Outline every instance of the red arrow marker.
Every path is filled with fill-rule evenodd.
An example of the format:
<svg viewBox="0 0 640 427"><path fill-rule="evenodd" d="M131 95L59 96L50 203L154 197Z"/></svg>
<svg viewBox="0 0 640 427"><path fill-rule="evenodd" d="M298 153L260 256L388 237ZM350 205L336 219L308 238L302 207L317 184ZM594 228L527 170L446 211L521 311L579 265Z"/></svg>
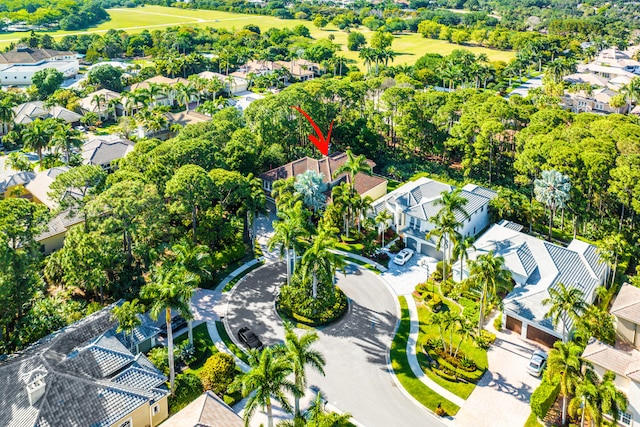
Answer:
<svg viewBox="0 0 640 427"><path fill-rule="evenodd" d="M328 155L328 151L333 124L333 121L331 122L329 131L327 135L326 140L320 129L307 113L300 108L296 106L291 106L291 108L295 109L301 113L307 120L310 123L317 135L309 135L310 140L320 151L324 156Z"/></svg>

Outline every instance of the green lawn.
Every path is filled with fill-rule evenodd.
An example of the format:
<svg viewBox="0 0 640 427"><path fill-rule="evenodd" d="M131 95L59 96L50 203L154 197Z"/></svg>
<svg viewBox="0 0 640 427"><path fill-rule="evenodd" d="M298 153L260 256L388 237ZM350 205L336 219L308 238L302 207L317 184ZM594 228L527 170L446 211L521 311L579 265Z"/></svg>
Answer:
<svg viewBox="0 0 640 427"><path fill-rule="evenodd" d="M269 28L291 28L300 24L306 25L314 38L325 38L332 34L335 38L334 42L341 45L345 57L356 60L361 67L362 65L357 53L346 50L347 33L329 24L325 29L318 29L309 21L293 20L283 20L270 16L254 15L205 10L180 9L168 7L148 6L126 9L122 8L108 9L111 20L85 31L60 31L46 32L56 39L69 34L97 33L102 34L111 29L121 29L131 34L140 32L145 29L153 30L178 25L211 27L216 28L238 29L249 23L260 26L263 31ZM392 48L399 53L392 63L396 65L413 65L418 58L427 53L450 54L454 49L465 48L477 54L486 53L490 60L500 60L507 61L515 56L514 52L499 51L476 46L461 46L438 40L427 39L416 33L396 35ZM20 38L28 36L28 33L1 33L0 38L0 48L12 42L17 42ZM361 32L369 39L373 33L363 26L356 30Z"/></svg>
<svg viewBox="0 0 640 427"><path fill-rule="evenodd" d="M401 310L401 322L396 335L392 343L390 353L391 363L398 379L407 392L423 405L433 411L437 408L439 403L449 415L455 415L460 408L454 404L430 389L415 376L410 368L406 352L406 347L410 330L410 322L408 306L405 297L401 296L399 299Z"/></svg>
<svg viewBox="0 0 640 427"><path fill-rule="evenodd" d="M474 389L476 384L470 383L449 381L437 375L428 368L429 365L426 356L421 352L421 347L418 351L418 360L426 375L435 382L463 399L467 399ZM439 337L440 335L437 327L430 322L431 311L420 301L416 301L420 323L420 332L418 342L420 347L425 340L425 337L433 336ZM463 352L472 359L480 370L485 371L488 367L488 360L486 351L476 346L472 339L467 338L461 344L460 351ZM443 299L448 310L457 315L460 314L461 308L447 299ZM459 338L454 335L454 346L457 346Z"/></svg>
<svg viewBox="0 0 640 427"><path fill-rule="evenodd" d="M206 322L193 328L193 337L196 348L199 348L199 343L203 343L205 350L198 355L197 360L191 363L184 373L192 373L197 375L203 367L208 358L214 354L219 352L212 341L208 331ZM177 346L188 340L188 334L185 333L174 339L174 344Z"/></svg>
<svg viewBox="0 0 640 427"><path fill-rule="evenodd" d="M229 336L222 322L216 321L215 324L218 332L221 338L228 349L235 355L243 361L248 364L248 359L246 354L238 347L234 343Z"/></svg>
<svg viewBox="0 0 640 427"><path fill-rule="evenodd" d="M539 423L535 414L531 413L526 422L524 426L525 427L543 427L543 425Z"/></svg>
<svg viewBox="0 0 640 427"><path fill-rule="evenodd" d="M264 261L257 263L249 268L248 268L241 273L225 285L222 292L227 292L231 290L238 282L241 279L249 273L258 268L264 265Z"/></svg>

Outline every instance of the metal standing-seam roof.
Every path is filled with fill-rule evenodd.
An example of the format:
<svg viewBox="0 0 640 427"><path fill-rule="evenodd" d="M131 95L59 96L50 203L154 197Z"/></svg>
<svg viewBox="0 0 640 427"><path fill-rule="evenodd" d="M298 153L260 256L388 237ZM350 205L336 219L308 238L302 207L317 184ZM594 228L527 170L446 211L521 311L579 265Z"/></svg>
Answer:
<svg viewBox="0 0 640 427"><path fill-rule="evenodd" d="M498 256L503 256L505 260L505 269L526 279L513 278L520 281L503 300L505 312L510 312L561 335L563 328L562 321L554 328L549 318L545 318L550 306L542 304L543 300L549 297L549 289L561 283L570 288L577 287L583 292L587 303L593 302L596 287L602 283L604 274L598 274L600 270L594 271L589 264L593 263L599 266L601 261L593 246L585 242L573 243L565 248L510 228L508 222L503 221L494 225L475 242L476 250L469 253L469 260L475 260L478 255L492 251ZM587 255L591 261L587 262ZM572 325L567 325L570 330Z"/></svg>

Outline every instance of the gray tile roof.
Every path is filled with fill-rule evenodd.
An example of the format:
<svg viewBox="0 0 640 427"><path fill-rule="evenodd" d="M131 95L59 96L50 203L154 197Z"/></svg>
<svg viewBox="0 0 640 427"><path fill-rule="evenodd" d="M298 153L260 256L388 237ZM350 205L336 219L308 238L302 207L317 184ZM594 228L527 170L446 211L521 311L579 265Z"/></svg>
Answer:
<svg viewBox="0 0 640 427"><path fill-rule="evenodd" d="M145 369L133 367L130 367L112 379L114 383L125 385L132 387L149 390L163 385L166 379L163 375L151 372Z"/></svg>
<svg viewBox="0 0 640 427"><path fill-rule="evenodd" d="M105 166L109 166L113 160L123 158L129 152L133 150L134 142L114 135L97 136L86 142L82 148L83 163L87 164Z"/></svg>
<svg viewBox="0 0 640 427"><path fill-rule="evenodd" d="M4 53L0 53L0 64L34 64L60 56L75 56L74 52L51 50L53 49L44 49L32 48L24 46L18 46L10 51Z"/></svg>
<svg viewBox="0 0 640 427"><path fill-rule="evenodd" d="M10 175L0 182L0 193L5 191L10 188L20 185L25 185L35 178L36 175L35 172L18 172Z"/></svg>
<svg viewBox="0 0 640 427"><path fill-rule="evenodd" d="M85 426L106 427L131 413L134 409L167 395L168 391L162 386L166 378L142 355L135 357L116 338L110 312L112 305L44 338L21 352L11 355L0 367L0 425L14 427L38 427ZM29 402L26 386L37 374L44 374L45 394L32 406Z"/></svg>

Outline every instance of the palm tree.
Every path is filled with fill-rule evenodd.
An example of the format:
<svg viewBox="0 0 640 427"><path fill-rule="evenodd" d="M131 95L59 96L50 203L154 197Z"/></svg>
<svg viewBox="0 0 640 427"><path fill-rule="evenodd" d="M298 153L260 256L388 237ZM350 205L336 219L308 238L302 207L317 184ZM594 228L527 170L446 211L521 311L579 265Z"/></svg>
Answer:
<svg viewBox="0 0 640 427"><path fill-rule="evenodd" d="M389 227L389 223L393 218L392 214L386 210L381 210L375 218L375 221L378 226L378 231L381 237L381 248L384 247L384 235Z"/></svg>
<svg viewBox="0 0 640 427"><path fill-rule="evenodd" d="M319 229L318 233L314 238L311 246L304 254L301 261L301 268L303 279L311 278L312 284L312 298L316 299L318 295L318 285L321 280L326 281L330 281L333 285L335 278L335 274L337 270L343 268L345 264L341 256L337 255L333 250L335 248L336 240L333 234L333 230L325 226Z"/></svg>
<svg viewBox="0 0 640 427"><path fill-rule="evenodd" d="M194 244L187 239L184 239L179 242L172 245L171 252L176 264L184 267L187 271L196 275L200 278L200 282L204 282L212 277L211 266L211 257L209 252L209 248L205 245L200 245Z"/></svg>
<svg viewBox="0 0 640 427"><path fill-rule="evenodd" d="M566 424L567 403L570 396L574 391L581 376L582 361L580 356L582 352L582 348L573 342L563 343L557 340L549 354L547 365L548 375L553 376L559 376L560 382L560 393L563 397L562 414L562 425Z"/></svg>
<svg viewBox="0 0 640 427"><path fill-rule="evenodd" d="M597 242L597 246L598 252L603 261L606 262L612 271L611 286L614 284L617 271L619 256L625 254L629 248L629 244L622 234L618 233L605 236L602 240Z"/></svg>
<svg viewBox="0 0 640 427"><path fill-rule="evenodd" d="M495 256L492 251L488 253L481 255L474 261L470 262L470 274L468 279L472 286L480 289L480 307L478 331L478 336L482 331L484 322L485 308L488 300L495 298L498 293L502 291L507 291L510 285L510 273L504 269L504 258L501 256Z"/></svg>
<svg viewBox="0 0 640 427"><path fill-rule="evenodd" d="M475 325L469 320L462 317L459 322L460 328L458 329L458 333L460 336L460 340L458 344L455 352L454 357L457 358L458 353L462 343L466 339L474 336L475 329Z"/></svg>
<svg viewBox="0 0 640 427"><path fill-rule="evenodd" d="M74 148L79 148L83 145L84 141L82 133L72 128L71 124L60 124L53 133L51 140L52 145L57 149L63 151L65 155L65 163L69 164L71 153Z"/></svg>
<svg viewBox="0 0 640 427"><path fill-rule="evenodd" d="M463 279L463 268L464 260L467 256L470 249L476 250L474 245L475 239L473 236L465 236L456 240L455 244L453 248L453 258L459 260L460 264L460 273L459 280L462 281Z"/></svg>
<svg viewBox="0 0 640 427"><path fill-rule="evenodd" d="M10 131L14 118L15 118L14 103L8 96L0 101L0 124L2 125L0 128L0 134L5 133Z"/></svg>
<svg viewBox="0 0 640 427"><path fill-rule="evenodd" d="M553 219L557 208L564 209L570 196L569 192L571 188L569 177L555 170L546 170L542 171L541 178L534 181L534 190L537 200L547 206L549 210L549 240L552 240L552 235Z"/></svg>
<svg viewBox="0 0 640 427"><path fill-rule="evenodd" d="M108 109L112 111L114 120L116 123L118 118L117 113L117 107L121 102L121 98L119 97L112 97L114 98L110 98L107 102Z"/></svg>
<svg viewBox="0 0 640 427"><path fill-rule="evenodd" d="M307 365L324 375L323 367L326 363L322 354L315 350L311 349L312 344L318 340L319 336L314 332L308 332L299 337L295 333L293 327L290 323L285 322L285 340L283 346L278 350L282 351L282 356L289 360L293 365L294 383L300 394L294 396L294 416L299 416L300 412L299 399L304 393L307 381L305 369Z"/></svg>
<svg viewBox="0 0 640 427"><path fill-rule="evenodd" d="M311 402L305 414L305 418L310 425L330 427L334 427L350 425L349 420L351 419L351 415L347 413L338 414L333 412L327 412L325 409L325 398L319 390L318 392Z"/></svg>
<svg viewBox="0 0 640 427"><path fill-rule="evenodd" d="M542 305L551 305L549 311L545 314L545 318L551 318L555 328L562 319L563 331L563 342L567 342L567 338L568 331L567 327L570 321L575 322L579 319L580 315L585 309L587 305L584 300L584 294L578 287L567 287L562 283L558 283L549 289L549 297L542 300Z"/></svg>
<svg viewBox="0 0 640 427"><path fill-rule="evenodd" d="M53 128L48 120L37 119L22 130L22 136L25 147L31 150L36 150L40 164L42 164L43 152L50 144L53 133Z"/></svg>
<svg viewBox="0 0 640 427"><path fill-rule="evenodd" d="M335 178L343 173L347 173L348 181L352 187L352 192L355 192L354 182L356 174L361 172L370 175L372 174L372 169L365 156L363 155L355 156L351 150L346 150L347 159L344 164L337 168L332 176Z"/></svg>
<svg viewBox="0 0 640 427"><path fill-rule="evenodd" d="M606 371L598 388L602 412L610 415L615 421L619 420L621 415L627 410L628 402L626 395L618 389L615 383L616 374L611 371Z"/></svg>
<svg viewBox="0 0 640 427"><path fill-rule="evenodd" d="M190 301L195 290L195 283L198 281L195 275L186 271L184 267L161 264L153 273L152 282L147 284L141 290L141 296L151 302L150 316L156 321L162 309L165 311L170 377L170 387L172 394L174 391L175 374L174 361L174 352L173 333L171 324L172 314L172 309L174 309L183 317L188 320L192 319L190 305Z"/></svg>
<svg viewBox="0 0 640 427"><path fill-rule="evenodd" d="M285 256L287 265L287 284L288 286L295 269L296 257L296 251L301 248L301 238L307 234L307 229L305 225L307 216L301 202L297 202L293 207L288 209L279 211L277 215L281 219L273 222L274 233L268 244L268 250L273 250L276 246L280 246L280 256Z"/></svg>
<svg viewBox="0 0 640 427"><path fill-rule="evenodd" d="M442 214L449 212L454 214L459 213L463 215L467 219L469 218L469 214L465 210L468 200L462 194L462 189L457 188L450 192L446 191L441 193L441 198L434 200L434 205L443 208L437 213L440 214L444 208L444 213Z"/></svg>
<svg viewBox="0 0 640 427"><path fill-rule="evenodd" d="M430 240L435 237L437 238L436 245L436 251L443 251L443 272L442 281L446 281L446 271L447 255L449 252L448 247L450 243L455 243L458 239L459 234L456 231L460 224L455 218L455 216L452 212L448 212L443 209L435 216L428 219L436 226L425 235L426 240Z"/></svg>
<svg viewBox="0 0 640 427"><path fill-rule="evenodd" d="M278 354L273 348L267 347L260 354L252 353L249 360L251 369L246 373L236 378L230 386L230 391L241 390L244 397L249 396L245 406L244 418L246 427L258 407L266 408L268 419L268 427L273 427L272 399L280 403L284 411L291 412L291 407L284 393L289 391L295 395L299 393L296 385L287 378L294 370L290 360Z"/></svg>
<svg viewBox="0 0 640 427"><path fill-rule="evenodd" d="M134 351L134 341L133 332L142 322L138 315L144 312L144 308L141 304L140 306L138 298L131 301L125 301L122 305L114 307L111 312L112 314L112 318L118 322L117 332L124 332L126 337L128 333L130 340L130 345L129 350Z"/></svg>
<svg viewBox="0 0 640 427"><path fill-rule="evenodd" d="M323 194L326 189L326 185L323 181L324 175L313 170L308 170L303 173L295 177L294 189L301 195L306 206L312 209L315 213L324 205L326 198L324 194Z"/></svg>
<svg viewBox="0 0 640 427"><path fill-rule="evenodd" d="M590 369L587 369L582 379L576 387L574 396L569 403L568 408L569 413L575 415L581 412L581 419L580 426L584 427L585 414L588 413L590 419L596 426L600 426L602 422L602 411L600 403L598 385L599 387L599 381L594 371Z"/></svg>
<svg viewBox="0 0 640 427"><path fill-rule="evenodd" d="M91 100L91 104L95 106L95 112L101 117L102 112L105 101L106 103L106 98L105 94L101 93L95 93Z"/></svg>

